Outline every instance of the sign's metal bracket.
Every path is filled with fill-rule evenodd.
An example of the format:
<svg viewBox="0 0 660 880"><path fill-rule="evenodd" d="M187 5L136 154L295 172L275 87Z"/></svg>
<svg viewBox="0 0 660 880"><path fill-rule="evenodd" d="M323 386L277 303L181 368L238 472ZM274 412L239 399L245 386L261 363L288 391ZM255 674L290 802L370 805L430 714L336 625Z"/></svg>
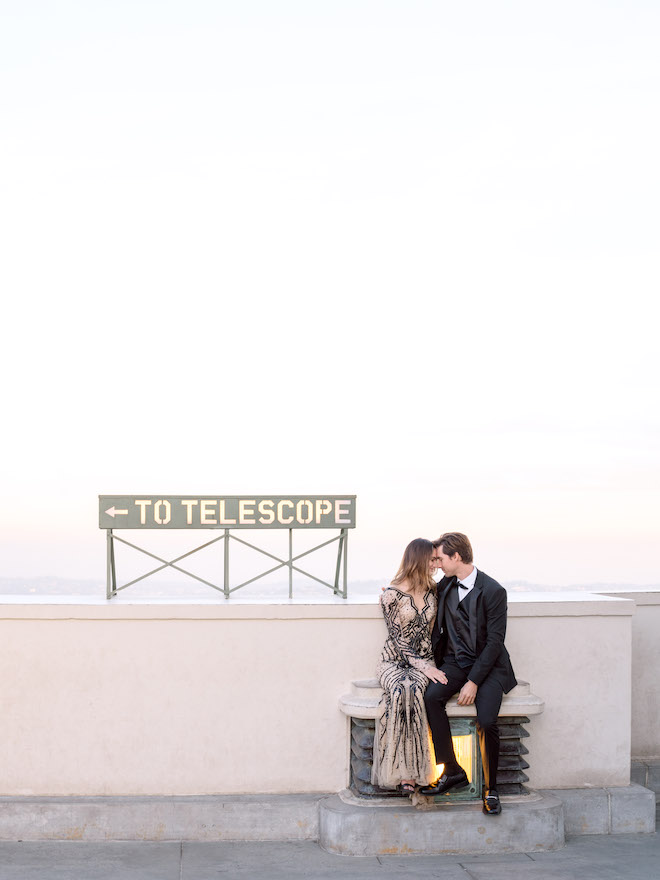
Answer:
<svg viewBox="0 0 660 880"><path fill-rule="evenodd" d="M293 529L288 529L288 559L283 559L231 533L230 529L225 529L223 534L192 549L171 560L167 560L115 534L110 527L107 531L107 598L111 599L121 591L169 567L222 593L226 599L234 592L284 567L289 569L289 598L293 598L293 575L294 571L331 589L336 596L347 598L347 558L348 528L342 528L339 534L295 556L293 554ZM278 564L243 582L231 587L229 576L229 540L234 540L276 561ZM224 586L217 585L175 564L218 541L224 541ZM161 563L159 566L120 586L117 583L115 556L115 540ZM330 544L339 541L336 562L334 583L329 583L294 564L300 559Z"/></svg>

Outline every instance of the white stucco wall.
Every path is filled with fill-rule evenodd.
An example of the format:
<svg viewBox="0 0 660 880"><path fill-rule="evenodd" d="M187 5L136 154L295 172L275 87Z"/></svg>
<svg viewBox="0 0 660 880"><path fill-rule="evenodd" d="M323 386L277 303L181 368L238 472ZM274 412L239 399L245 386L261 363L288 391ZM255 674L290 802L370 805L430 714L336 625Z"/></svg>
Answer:
<svg viewBox="0 0 660 880"><path fill-rule="evenodd" d="M0 795L186 794L337 791L346 785L348 776L348 722L338 709L338 696L348 691L351 679L371 676L386 633L378 605L338 601L327 604L151 603L126 600L97 601L5 599L0 608ZM545 713L530 722L530 784L536 787L623 785L629 782L630 740L630 637L633 600L575 594L522 594L511 596L508 644L518 676L531 682L532 691L546 701Z"/></svg>
<svg viewBox="0 0 660 880"><path fill-rule="evenodd" d="M605 594L635 600L636 608L632 623L632 754L634 759L651 760L660 760L660 592L650 591L631 591Z"/></svg>
<svg viewBox="0 0 660 880"><path fill-rule="evenodd" d="M545 711L528 725L531 736L527 739L530 785L535 788L559 788L628 785L630 776L630 718L631 618L635 608L630 599L604 604L596 597L579 593L550 593L540 602L510 600L507 644L518 676L529 681L533 691L545 701Z"/></svg>

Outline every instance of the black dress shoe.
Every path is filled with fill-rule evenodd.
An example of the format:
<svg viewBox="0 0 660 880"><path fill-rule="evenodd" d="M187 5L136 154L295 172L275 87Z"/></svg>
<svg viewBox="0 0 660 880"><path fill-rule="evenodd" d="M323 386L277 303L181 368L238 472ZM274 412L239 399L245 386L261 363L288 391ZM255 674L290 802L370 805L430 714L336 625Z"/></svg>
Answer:
<svg viewBox="0 0 660 880"><path fill-rule="evenodd" d="M502 809L498 793L494 788L490 790L486 790L483 800L483 812L488 815L497 815L501 813Z"/></svg>
<svg viewBox="0 0 660 880"><path fill-rule="evenodd" d="M427 796L431 796L443 794L456 787L464 787L470 783L464 770L459 768L459 771L449 774L444 773L435 783L420 789L420 794Z"/></svg>

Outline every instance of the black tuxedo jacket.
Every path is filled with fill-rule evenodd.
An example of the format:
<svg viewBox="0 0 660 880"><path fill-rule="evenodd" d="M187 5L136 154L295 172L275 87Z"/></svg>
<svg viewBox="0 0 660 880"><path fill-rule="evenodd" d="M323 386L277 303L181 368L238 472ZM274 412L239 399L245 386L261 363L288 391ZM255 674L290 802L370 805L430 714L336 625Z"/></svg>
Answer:
<svg viewBox="0 0 660 880"><path fill-rule="evenodd" d="M501 684L504 693L509 692L517 683L508 653L504 645L507 617L507 592L500 584L478 569L469 611L469 627L471 646L476 659L469 673L469 679L479 686L488 676ZM444 577L438 584L438 608L437 617L432 630L432 643L437 666L442 665L447 644L447 632L444 622L445 601L449 590L457 580L453 577Z"/></svg>

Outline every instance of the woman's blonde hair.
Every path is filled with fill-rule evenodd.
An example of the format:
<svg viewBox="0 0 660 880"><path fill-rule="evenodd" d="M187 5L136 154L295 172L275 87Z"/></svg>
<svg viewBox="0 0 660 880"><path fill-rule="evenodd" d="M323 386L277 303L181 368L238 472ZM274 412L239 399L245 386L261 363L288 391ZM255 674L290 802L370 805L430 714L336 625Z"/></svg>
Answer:
<svg viewBox="0 0 660 880"><path fill-rule="evenodd" d="M418 538L410 542L406 548L396 575L391 584L395 587L405 581L410 583L412 590L434 588L435 584L429 572L429 565L435 548L430 540Z"/></svg>

